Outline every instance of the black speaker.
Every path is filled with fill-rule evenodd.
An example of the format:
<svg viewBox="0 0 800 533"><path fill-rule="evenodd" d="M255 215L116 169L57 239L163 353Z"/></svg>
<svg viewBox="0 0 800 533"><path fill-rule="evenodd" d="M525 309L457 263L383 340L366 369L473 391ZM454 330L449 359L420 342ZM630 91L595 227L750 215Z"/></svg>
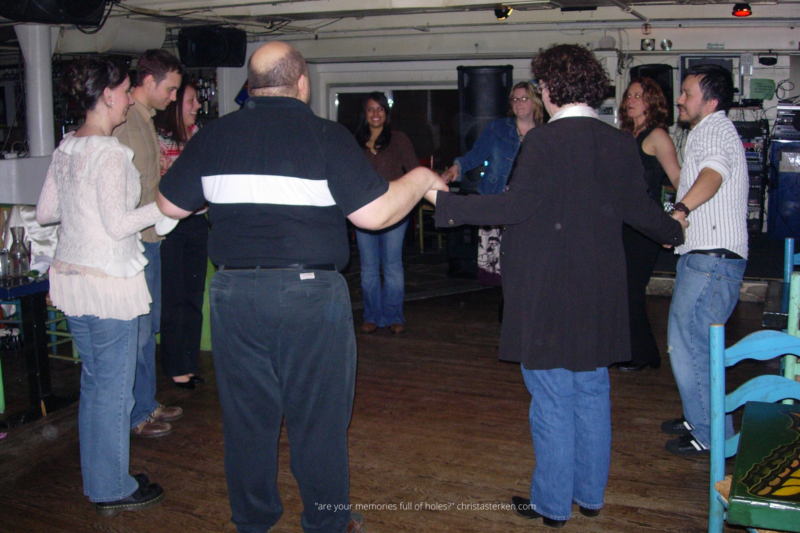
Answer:
<svg viewBox="0 0 800 533"><path fill-rule="evenodd" d="M211 68L216 67L242 67L245 63L247 43L246 31L234 28L219 26L204 26L180 29L178 40L178 48L182 64L187 67Z"/></svg>
<svg viewBox="0 0 800 533"><path fill-rule="evenodd" d="M474 67L457 66L458 73L460 154L464 155L470 150L487 124L493 120L507 115L508 109L508 99L513 83L513 66L509 65L502 66ZM462 178L460 188L469 191L476 191L483 169L480 167L469 171Z"/></svg>
<svg viewBox="0 0 800 533"><path fill-rule="evenodd" d="M1 0L0 5L0 16L13 21L48 24L70 24L92 26L97 26L101 21L104 13L104 9L109 0Z"/></svg>
<svg viewBox="0 0 800 533"><path fill-rule="evenodd" d="M630 78L632 79L640 77L654 79L662 90L666 98L669 111L668 120L668 126L674 125L674 116L675 104L673 90L673 67L663 64L652 64L648 65L641 65L630 68Z"/></svg>

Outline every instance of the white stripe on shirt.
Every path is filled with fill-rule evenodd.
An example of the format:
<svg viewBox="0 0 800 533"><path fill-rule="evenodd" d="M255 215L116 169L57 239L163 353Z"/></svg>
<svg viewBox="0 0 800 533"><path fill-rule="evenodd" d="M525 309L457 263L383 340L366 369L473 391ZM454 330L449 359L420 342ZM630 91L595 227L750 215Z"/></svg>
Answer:
<svg viewBox="0 0 800 533"><path fill-rule="evenodd" d="M293 177L269 175L239 174L202 176L204 196L208 202L218 204L231 204L240 203L303 206L326 207L336 205L329 189L327 180L312 180Z"/></svg>

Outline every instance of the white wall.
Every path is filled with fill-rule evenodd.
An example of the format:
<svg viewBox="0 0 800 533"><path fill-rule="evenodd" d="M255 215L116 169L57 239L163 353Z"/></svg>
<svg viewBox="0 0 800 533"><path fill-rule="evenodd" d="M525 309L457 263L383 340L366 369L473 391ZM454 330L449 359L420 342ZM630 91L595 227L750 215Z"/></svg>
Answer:
<svg viewBox="0 0 800 533"><path fill-rule="evenodd" d="M749 81L753 78L770 78L777 82L789 78L789 50L797 50L800 33L796 28L773 27L755 28L655 28L646 37L637 29L622 30L518 31L510 27L504 31L451 34L444 35L422 33L406 36L378 37L350 37L315 40L311 38L287 39L302 52L308 61L312 92L311 108L320 116L335 118L335 94L339 92L360 92L377 88L387 90L405 88L433 89L458 87L456 66L513 65L515 81L528 79L530 59L537 50L554 42L570 42L594 47L602 35L609 35L615 38L620 49L631 57L625 67L644 64L665 63L675 68L674 77L675 99L679 93L679 58L681 54L725 54L754 53L754 73L744 77L743 96L749 98ZM246 79L246 68L220 68L218 74L220 113L225 114L238 108L233 100ZM597 51L617 88L619 99L627 81L627 67L621 75L617 73L617 53L613 51ZM668 51L640 51L640 38L654 38L658 44L663 38L672 41L672 49ZM778 53L778 64L772 67L758 65L757 53L771 51ZM766 118L774 119L777 98L764 102ZM248 43L248 56L259 46L262 42ZM745 120L758 118L748 111ZM710 50L709 45L722 48Z"/></svg>

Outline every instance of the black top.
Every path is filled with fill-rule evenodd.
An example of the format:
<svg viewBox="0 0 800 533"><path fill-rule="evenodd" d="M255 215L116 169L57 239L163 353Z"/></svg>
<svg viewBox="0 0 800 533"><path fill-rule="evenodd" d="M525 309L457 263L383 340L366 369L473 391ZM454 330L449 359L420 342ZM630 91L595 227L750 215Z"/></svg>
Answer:
<svg viewBox="0 0 800 533"><path fill-rule="evenodd" d="M633 137L593 117L563 118L531 130L523 141L509 190L501 194L462 196L438 192L435 218L437 226L468 224L506 225L502 247L503 284L505 307L499 356L504 360L521 361L526 369L538 370L564 368L573 371L588 371L630 359L630 344L626 268L622 239L623 222L660 243L681 244L684 238L681 226L647 197L642 168Z"/></svg>
<svg viewBox="0 0 800 533"><path fill-rule="evenodd" d="M639 150L639 154L645 171L644 176L648 189L648 194L657 204L662 205L662 189L664 185L670 185L666 173L655 155L647 154L643 149L643 142L656 127L652 126L642 131L636 138L636 140Z"/></svg>
<svg viewBox="0 0 800 533"><path fill-rule="evenodd" d="M191 139L168 172L162 177L159 189L165 198L184 210L193 211L209 201L209 256L214 264L234 267L279 266L294 264L335 264L339 271L346 266L350 256L345 217L381 196L388 190L388 184L376 173L349 132L340 124L316 117L308 106L300 100L284 97L250 97L241 110L212 121Z"/></svg>

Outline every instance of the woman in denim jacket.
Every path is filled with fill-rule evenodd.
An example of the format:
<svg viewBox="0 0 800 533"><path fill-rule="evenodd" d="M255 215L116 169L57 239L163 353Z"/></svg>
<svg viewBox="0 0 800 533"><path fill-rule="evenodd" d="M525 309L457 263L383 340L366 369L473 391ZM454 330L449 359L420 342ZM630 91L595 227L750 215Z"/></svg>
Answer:
<svg viewBox="0 0 800 533"><path fill-rule="evenodd" d="M515 83L509 96L510 111L508 117L492 121L485 128L467 155L455 159L453 164L442 176L446 182L459 181L466 172L480 166L486 166L477 188L480 194L498 194L503 192L512 171L514 162L522 141L527 132L543 121L543 105L530 82ZM485 285L500 285L500 227L482 227L479 231L480 241L478 255L478 281Z"/></svg>

